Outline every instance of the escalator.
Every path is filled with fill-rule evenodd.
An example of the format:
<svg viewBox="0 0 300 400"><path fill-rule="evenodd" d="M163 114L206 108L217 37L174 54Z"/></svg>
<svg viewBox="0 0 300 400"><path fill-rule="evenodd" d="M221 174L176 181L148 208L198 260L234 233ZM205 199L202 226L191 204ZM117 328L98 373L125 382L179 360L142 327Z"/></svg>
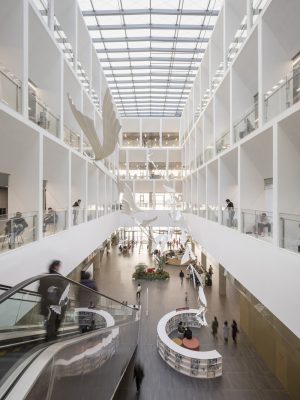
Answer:
<svg viewBox="0 0 300 400"><path fill-rule="evenodd" d="M111 399L136 349L139 329L139 308L127 306L60 275L42 275L27 280L12 288L0 286L0 399L15 400L26 399L30 400L41 399L53 400L68 399ZM45 305L45 297L40 291L41 282L54 293L58 286L63 288L60 293L58 301L46 299L49 312L47 318L41 314ZM51 321L55 321L55 336L50 337L49 332L53 332L53 325Z"/></svg>

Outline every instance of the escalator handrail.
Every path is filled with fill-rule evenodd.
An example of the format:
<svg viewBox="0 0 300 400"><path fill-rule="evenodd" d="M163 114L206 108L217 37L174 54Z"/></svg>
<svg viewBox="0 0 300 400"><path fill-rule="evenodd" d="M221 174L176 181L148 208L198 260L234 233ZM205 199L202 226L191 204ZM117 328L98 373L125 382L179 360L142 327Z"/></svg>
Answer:
<svg viewBox="0 0 300 400"><path fill-rule="evenodd" d="M15 294L21 291L27 286L37 281L38 281L42 278L48 277L50 279L54 277L58 277L78 287L82 288L107 299L117 303L124 307L135 310L135 308L125 304L121 303L121 302L101 293L68 278L60 274L49 274L45 273L45 274L38 275L27 279L14 286L10 288L4 293L0 297L0 304L5 301L11 297ZM38 292L31 291L32 294L38 295Z"/></svg>

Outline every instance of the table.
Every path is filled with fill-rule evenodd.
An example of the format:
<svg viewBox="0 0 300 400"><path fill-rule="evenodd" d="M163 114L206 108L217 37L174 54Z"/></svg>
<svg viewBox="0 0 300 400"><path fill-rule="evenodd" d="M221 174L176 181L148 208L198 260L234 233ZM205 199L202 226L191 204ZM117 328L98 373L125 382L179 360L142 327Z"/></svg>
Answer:
<svg viewBox="0 0 300 400"><path fill-rule="evenodd" d="M198 339L194 337L191 339L184 338L182 342L183 347L190 350L198 351L200 348L200 343Z"/></svg>
<svg viewBox="0 0 300 400"><path fill-rule="evenodd" d="M182 346L183 342L182 339L178 338L173 338L172 341L176 344L180 346Z"/></svg>

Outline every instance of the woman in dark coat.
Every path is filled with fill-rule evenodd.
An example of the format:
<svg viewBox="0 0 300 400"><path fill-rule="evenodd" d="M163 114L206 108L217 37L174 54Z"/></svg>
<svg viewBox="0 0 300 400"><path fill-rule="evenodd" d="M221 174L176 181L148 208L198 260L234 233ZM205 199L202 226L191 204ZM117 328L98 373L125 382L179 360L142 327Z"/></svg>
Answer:
<svg viewBox="0 0 300 400"><path fill-rule="evenodd" d="M233 322L231 326L232 332L232 338L235 344L237 344L237 335L239 332L237 324L235 320L233 320Z"/></svg>

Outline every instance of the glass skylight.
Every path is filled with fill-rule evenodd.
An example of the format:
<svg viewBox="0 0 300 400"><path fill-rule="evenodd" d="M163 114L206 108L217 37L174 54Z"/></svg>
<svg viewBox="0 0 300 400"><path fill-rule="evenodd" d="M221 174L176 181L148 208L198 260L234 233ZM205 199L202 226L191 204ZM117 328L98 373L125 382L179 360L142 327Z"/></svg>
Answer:
<svg viewBox="0 0 300 400"><path fill-rule="evenodd" d="M110 87L115 98L119 112L121 116L181 116L182 110L192 85L222 4L223 0L78 0L79 4Z"/></svg>

